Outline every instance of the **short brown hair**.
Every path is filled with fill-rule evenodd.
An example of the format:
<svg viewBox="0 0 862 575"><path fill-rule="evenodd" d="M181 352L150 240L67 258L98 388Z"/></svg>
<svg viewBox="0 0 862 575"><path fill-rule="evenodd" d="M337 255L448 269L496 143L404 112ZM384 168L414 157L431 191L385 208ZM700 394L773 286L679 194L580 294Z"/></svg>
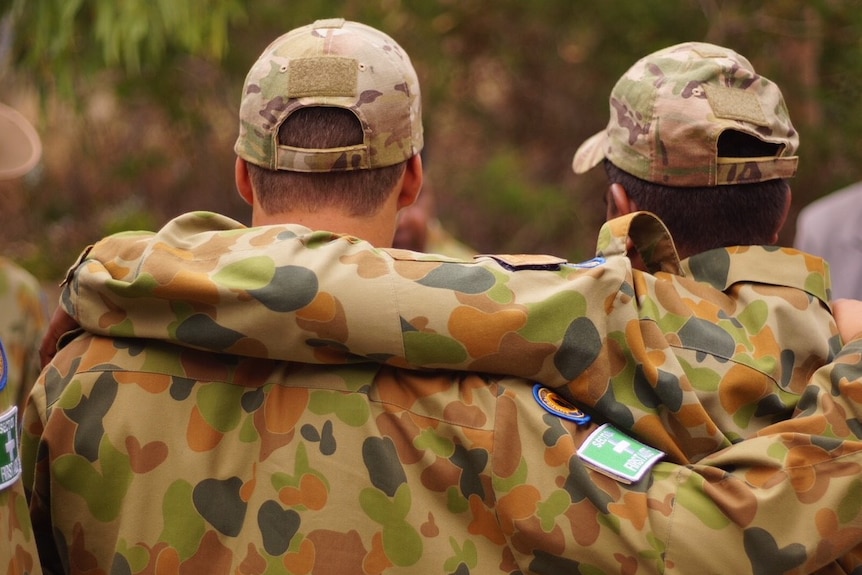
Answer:
<svg viewBox="0 0 862 575"><path fill-rule="evenodd" d="M773 242L774 234L779 230L784 216L789 186L785 180L778 179L761 182L707 187L670 187L642 180L620 169L609 161L604 161L609 183L620 183L639 209L655 213L667 226L678 248L689 255L717 248L738 245L767 245Z"/></svg>
<svg viewBox="0 0 862 575"><path fill-rule="evenodd" d="M271 170L248 163L249 175L262 209L269 214L287 212L294 208L311 211L321 207L338 207L346 209L353 216L371 216L379 210L405 170L406 161L395 165L376 169L309 173L279 170ZM310 149L350 146L363 143L363 130L358 117L348 110L329 107L311 107L297 110L284 121L279 131L279 144Z"/></svg>

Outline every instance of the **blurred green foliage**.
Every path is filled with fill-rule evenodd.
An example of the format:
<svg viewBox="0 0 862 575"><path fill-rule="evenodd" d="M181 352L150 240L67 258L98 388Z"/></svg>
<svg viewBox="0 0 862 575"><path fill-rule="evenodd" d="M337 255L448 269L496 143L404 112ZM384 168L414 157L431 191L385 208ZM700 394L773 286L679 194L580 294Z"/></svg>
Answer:
<svg viewBox="0 0 862 575"><path fill-rule="evenodd" d="M139 74L143 69L158 70L173 53L189 53L221 60L228 48L229 26L243 20L245 12L241 0L220 0L216 2L204 2L179 0L66 0L59 2L48 0L7 0L9 17L13 19L19 40L15 65L28 70L39 87L44 90L55 90L68 97L74 94L78 84L91 74L107 68L116 67L131 75Z"/></svg>
<svg viewBox="0 0 862 575"><path fill-rule="evenodd" d="M0 100L19 103L34 95L41 104L32 114L45 138L45 159L40 179L21 182L7 206L7 224L0 233L5 252L30 263L43 278L60 277L81 247L110 231L128 226L155 227L182 210L213 209L244 221L248 212L233 190L233 144L240 87L247 68L275 36L318 18L338 16L365 22L390 33L411 55L422 82L426 130L426 166L436 194L441 221L479 251L547 251L574 259L589 258L604 211L601 170L575 178L569 165L576 146L607 123L607 96L618 76L639 57L656 49L691 39L733 47L782 87L801 139L800 170L794 184L795 208L862 177L862 0L616 0L608 3L585 0L318 0L311 2L216 0L0 0L5 25L0 28ZM794 211L781 243L792 240Z"/></svg>

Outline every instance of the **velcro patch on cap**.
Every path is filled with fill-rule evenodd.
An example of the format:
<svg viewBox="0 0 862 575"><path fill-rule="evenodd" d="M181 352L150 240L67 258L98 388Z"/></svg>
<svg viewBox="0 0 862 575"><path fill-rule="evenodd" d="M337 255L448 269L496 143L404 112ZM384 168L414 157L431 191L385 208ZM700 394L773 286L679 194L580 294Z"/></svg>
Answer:
<svg viewBox="0 0 862 575"><path fill-rule="evenodd" d="M358 75L358 62L352 58L328 56L326 57L300 58L290 61L288 70L290 75L287 93L287 98L316 97L352 97L357 95Z"/></svg>
<svg viewBox="0 0 862 575"><path fill-rule="evenodd" d="M703 86L709 103L716 116L720 118L744 121L761 126L770 126L768 122L757 97L754 93L735 88L705 84Z"/></svg>

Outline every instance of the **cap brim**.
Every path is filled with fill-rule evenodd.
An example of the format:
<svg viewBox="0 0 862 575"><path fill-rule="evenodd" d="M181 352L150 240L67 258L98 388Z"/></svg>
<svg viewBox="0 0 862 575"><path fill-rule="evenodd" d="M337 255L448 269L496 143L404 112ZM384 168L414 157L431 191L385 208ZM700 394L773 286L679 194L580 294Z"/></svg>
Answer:
<svg viewBox="0 0 862 575"><path fill-rule="evenodd" d="M577 174L581 174L586 172L596 166L605 158L607 145L607 134L605 130L595 134L581 144L574 156L572 164L573 171Z"/></svg>
<svg viewBox="0 0 862 575"><path fill-rule="evenodd" d="M25 117L15 110L7 106L0 104L0 180L12 179L23 176L35 167L41 156L42 148L40 139L35 129Z"/></svg>

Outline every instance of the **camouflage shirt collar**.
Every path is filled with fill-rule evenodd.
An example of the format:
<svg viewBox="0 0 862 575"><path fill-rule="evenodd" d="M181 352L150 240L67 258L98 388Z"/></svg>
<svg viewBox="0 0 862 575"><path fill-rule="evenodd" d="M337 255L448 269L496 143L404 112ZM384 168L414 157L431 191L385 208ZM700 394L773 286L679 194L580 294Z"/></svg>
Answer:
<svg viewBox="0 0 862 575"><path fill-rule="evenodd" d="M820 258L788 247L759 246L738 246L716 249L701 253L680 262L685 274L695 280L708 283L721 291L725 291L736 283L760 283L797 289L807 293L823 302L827 307L831 296L831 286L828 263Z"/></svg>

